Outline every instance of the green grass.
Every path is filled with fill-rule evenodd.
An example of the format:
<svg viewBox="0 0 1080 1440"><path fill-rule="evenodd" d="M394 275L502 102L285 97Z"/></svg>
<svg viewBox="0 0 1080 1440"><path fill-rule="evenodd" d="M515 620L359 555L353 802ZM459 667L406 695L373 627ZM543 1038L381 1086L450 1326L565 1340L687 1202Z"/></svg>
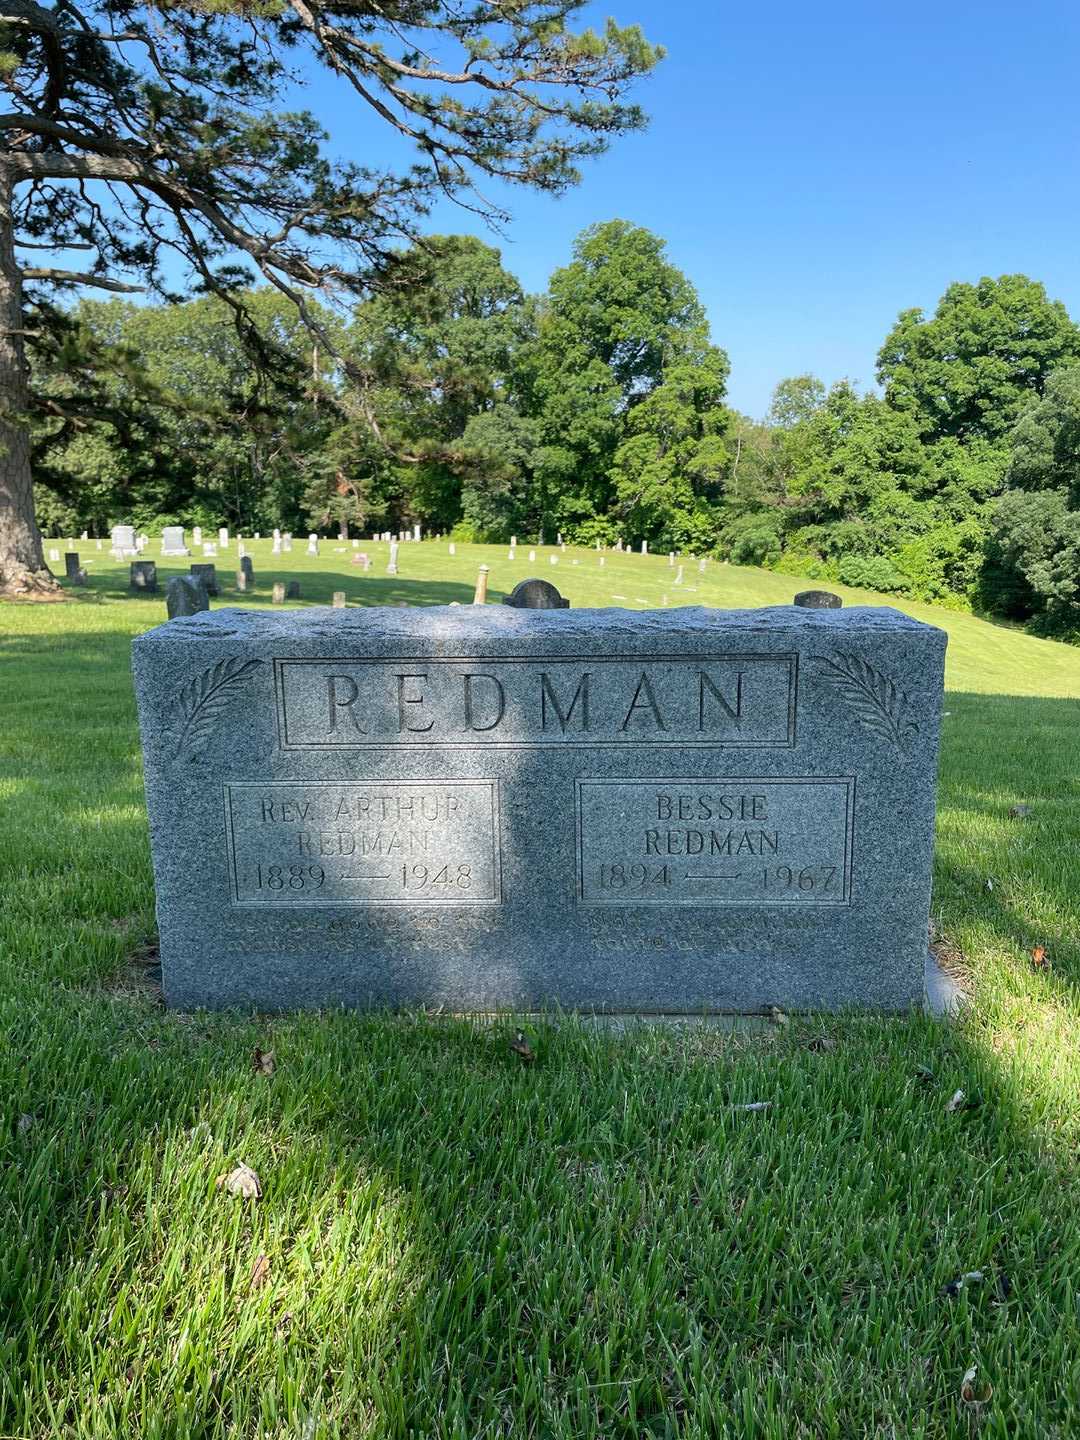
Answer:
<svg viewBox="0 0 1080 1440"><path fill-rule="evenodd" d="M1076 1206L1080 1105L1080 652L953 613L910 607L950 632L934 913L971 977L975 1000L961 1024L819 1017L750 1034L652 1029L624 1038L570 1024L534 1027L535 1066L509 1053L509 1027L407 1017L165 1015L145 974L154 902L129 664L130 637L164 618L163 600L128 599L125 569L83 542L92 585L68 605L0 607L0 1437L515 1437L560 1440L661 1437L1067 1437L1080 1427L1080 1220ZM385 577L385 546L366 578L329 544L318 562L295 550L274 567L266 541L252 545L258 588L243 604L267 604L271 580L299 578L306 598L326 603L336 587L360 603L469 601L481 558L496 597L529 572L553 579L575 604L784 604L801 585L782 575L712 565L677 588L665 559L573 553L510 565L502 548L401 546L401 576ZM243 1160L261 1175L258 1203L225 1195L214 1180ZM994 1393L978 1413L960 1401L962 1374L974 1362ZM949 1299L942 1287L972 1269L986 1277ZM253 1047L275 1050L274 1075L254 1072ZM945 1113L956 1088L982 1099L975 1109ZM1045 944L1054 968L1037 973L1028 952ZM259 1255L270 1261L265 1284L250 1284Z"/></svg>

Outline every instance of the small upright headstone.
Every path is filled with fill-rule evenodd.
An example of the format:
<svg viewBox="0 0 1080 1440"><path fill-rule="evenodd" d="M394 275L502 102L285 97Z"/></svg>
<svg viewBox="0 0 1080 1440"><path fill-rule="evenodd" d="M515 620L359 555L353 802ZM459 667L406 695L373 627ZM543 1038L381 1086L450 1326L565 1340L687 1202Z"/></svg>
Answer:
<svg viewBox="0 0 1080 1440"><path fill-rule="evenodd" d="M235 573L235 580L236 588L239 593L246 593L248 588L248 576L242 568Z"/></svg>
<svg viewBox="0 0 1080 1440"><path fill-rule="evenodd" d="M103 548L103 541L100 539L95 540L96 550L100 552Z"/></svg>
<svg viewBox="0 0 1080 1440"><path fill-rule="evenodd" d="M287 583L286 594L286 599L297 599L301 598L300 582L297 580L293 580Z"/></svg>
<svg viewBox="0 0 1080 1440"><path fill-rule="evenodd" d="M702 558L698 564L698 570L700 574L705 574L706 570L706 566L707 562L705 558Z"/></svg>
<svg viewBox="0 0 1080 1440"><path fill-rule="evenodd" d="M842 601L841 597L831 592L820 590L809 590L796 594L793 604L800 608L825 609L842 609Z"/></svg>
<svg viewBox="0 0 1080 1440"><path fill-rule="evenodd" d="M669 552L668 561L669 567L673 567L675 563L675 556L674 552Z"/></svg>
<svg viewBox="0 0 1080 1440"><path fill-rule="evenodd" d="M451 556L456 556L456 546L455 542L450 541L448 547L448 554Z"/></svg>
<svg viewBox="0 0 1080 1440"><path fill-rule="evenodd" d="M60 559L60 550L54 547L49 549L48 554L48 560L52 563L57 563Z"/></svg>
<svg viewBox="0 0 1080 1440"><path fill-rule="evenodd" d="M346 602L346 592L342 591L334 591L332 598L332 608L345 608Z"/></svg>
<svg viewBox="0 0 1080 1440"><path fill-rule="evenodd" d="M558 555L552 554L549 558L551 565L556 565L559 563L559 559Z"/></svg>
<svg viewBox="0 0 1080 1440"><path fill-rule="evenodd" d="M354 538L351 542L351 546L354 551L359 549L360 541Z"/></svg>
<svg viewBox="0 0 1080 1440"><path fill-rule="evenodd" d="M413 537L414 541L419 542L421 539L421 526L418 524L414 524L413 531Z"/></svg>
<svg viewBox="0 0 1080 1440"><path fill-rule="evenodd" d="M387 574L397 575L397 561L399 546L399 541L391 541L389 549L389 559L387 567Z"/></svg>
<svg viewBox="0 0 1080 1440"><path fill-rule="evenodd" d="M276 581L273 585L272 590L272 604L278 605L283 603L285 599L285 588L284 583L280 581Z"/></svg>
<svg viewBox="0 0 1080 1440"><path fill-rule="evenodd" d="M517 539L516 535L511 535L510 546L512 550L516 548L517 543Z"/></svg>
<svg viewBox="0 0 1080 1440"><path fill-rule="evenodd" d="M508 561L512 562L515 561L515 552L513 549L509 549L507 557Z"/></svg>
<svg viewBox="0 0 1080 1440"><path fill-rule="evenodd" d="M292 551L293 538L291 534L286 533L283 537L282 545L283 551L287 553Z"/></svg>
<svg viewBox="0 0 1080 1440"><path fill-rule="evenodd" d="M486 604L489 567L482 564L479 569L474 595L473 605L482 605Z"/></svg>
<svg viewBox="0 0 1080 1440"><path fill-rule="evenodd" d="M282 549L282 542L280 537L275 537L272 544L272 554L280 554Z"/></svg>
<svg viewBox="0 0 1080 1440"><path fill-rule="evenodd" d="M237 554L239 559L243 559L246 555L246 549L242 541L238 537L237 548Z"/></svg>
<svg viewBox="0 0 1080 1440"><path fill-rule="evenodd" d="M218 533L218 544L222 549L226 549L229 544L229 530L225 527L220 527Z"/></svg>
<svg viewBox="0 0 1080 1440"><path fill-rule="evenodd" d="M319 553L319 547L318 536L312 532L308 538L307 555L317 557Z"/></svg>
<svg viewBox="0 0 1080 1440"><path fill-rule="evenodd" d="M167 613L169 619L209 610L209 601L206 589L196 580L189 576L174 576L167 582L166 595Z"/></svg>
<svg viewBox="0 0 1080 1440"><path fill-rule="evenodd" d="M601 568L605 565L605 557L601 554L598 559L598 564Z"/></svg>
<svg viewBox="0 0 1080 1440"><path fill-rule="evenodd" d="M89 539L88 530L83 530L85 531L81 532L80 539L81 541L85 542Z"/></svg>
<svg viewBox="0 0 1080 1440"><path fill-rule="evenodd" d="M240 569L245 575L249 583L254 583L253 561L250 556L244 555L241 559Z"/></svg>
<svg viewBox="0 0 1080 1440"><path fill-rule="evenodd" d="M135 590L156 593L157 589L157 580L156 565L155 561L141 560L130 563L129 588Z"/></svg>
<svg viewBox="0 0 1080 1440"><path fill-rule="evenodd" d="M681 585L683 582L683 566L679 565L674 581L674 585Z"/></svg>
<svg viewBox="0 0 1080 1440"><path fill-rule="evenodd" d="M640 553L645 556L648 552L648 543L645 539L641 543L641 549Z"/></svg>
<svg viewBox="0 0 1080 1440"><path fill-rule="evenodd" d="M528 556L530 562L535 562L537 553L535 549L530 549Z"/></svg>
<svg viewBox="0 0 1080 1440"><path fill-rule="evenodd" d="M200 547L203 543L201 526L195 525L192 529L192 542L196 547Z"/></svg>
<svg viewBox="0 0 1080 1440"><path fill-rule="evenodd" d="M531 578L519 582L509 596L504 597L504 605L525 609L562 609L570 607L570 602L561 595L557 588L548 581L538 578Z"/></svg>
<svg viewBox="0 0 1080 1440"><path fill-rule="evenodd" d="M211 558L216 557L218 550L217 545L212 542L205 542L202 546L202 553L204 557Z"/></svg>
<svg viewBox="0 0 1080 1440"><path fill-rule="evenodd" d="M177 526L167 526L162 529L161 550L161 556L184 556L190 553L185 543L185 535L183 527Z"/></svg>
<svg viewBox="0 0 1080 1440"><path fill-rule="evenodd" d="M219 593L216 574L216 565L197 563L190 566L190 573L206 590L208 595L216 597Z"/></svg>
<svg viewBox="0 0 1080 1440"><path fill-rule="evenodd" d="M69 582L75 585L84 585L88 578L86 570L80 566L78 552L66 552L64 557L65 561L66 577Z"/></svg>

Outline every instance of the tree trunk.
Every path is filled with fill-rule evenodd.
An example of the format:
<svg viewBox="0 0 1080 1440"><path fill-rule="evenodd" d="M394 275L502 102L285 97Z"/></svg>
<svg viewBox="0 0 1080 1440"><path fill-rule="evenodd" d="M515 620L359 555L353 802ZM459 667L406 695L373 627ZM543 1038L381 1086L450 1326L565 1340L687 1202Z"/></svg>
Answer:
<svg viewBox="0 0 1080 1440"><path fill-rule="evenodd" d="M15 255L12 209L13 176L10 167L0 160L0 595L59 599L61 590L45 565L41 537L35 518L30 459L30 440L28 428L29 382L22 334L22 279Z"/></svg>

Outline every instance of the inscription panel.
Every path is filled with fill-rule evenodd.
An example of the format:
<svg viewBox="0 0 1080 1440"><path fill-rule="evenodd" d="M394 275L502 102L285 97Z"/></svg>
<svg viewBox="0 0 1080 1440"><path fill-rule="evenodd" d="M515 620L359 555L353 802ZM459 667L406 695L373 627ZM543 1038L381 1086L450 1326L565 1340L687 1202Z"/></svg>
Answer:
<svg viewBox="0 0 1080 1440"><path fill-rule="evenodd" d="M338 659L307 660L280 658L274 660L279 742L283 750L473 746L497 747L636 744L752 748L795 746L797 656L786 653L732 655L605 657Z"/></svg>
<svg viewBox="0 0 1080 1440"><path fill-rule="evenodd" d="M854 777L728 778L705 780L577 780L578 902L588 906L836 906L850 903L854 799Z"/></svg>
<svg viewBox="0 0 1080 1440"><path fill-rule="evenodd" d="M223 787L232 902L237 906L283 907L498 904L501 898L498 781L401 781L371 782L226 782Z"/></svg>

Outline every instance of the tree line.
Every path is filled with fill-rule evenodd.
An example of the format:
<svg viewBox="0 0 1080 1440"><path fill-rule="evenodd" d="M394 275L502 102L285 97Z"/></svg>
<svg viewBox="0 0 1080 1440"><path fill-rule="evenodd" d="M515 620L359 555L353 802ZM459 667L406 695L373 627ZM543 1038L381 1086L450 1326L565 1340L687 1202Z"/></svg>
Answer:
<svg viewBox="0 0 1080 1440"><path fill-rule="evenodd" d="M1080 635L1080 330L1040 284L1019 274L950 285L932 314L904 310L879 348L875 392L802 374L779 382L766 417L753 420L727 405L728 356L713 342L694 285L668 260L660 237L621 220L586 229L543 295L527 295L494 248L471 236L427 237L399 254L400 283L383 285L348 315L300 316L292 301L266 286L244 292L244 313L276 362L260 364L228 298L211 295L170 304L81 301L55 339L33 355L33 387L40 400L32 437L39 523L56 534L128 520L152 531L167 523L396 530L415 523L465 539L502 541L512 534L695 552L918 600L979 608L1027 622L1044 634ZM73 425L70 402L90 389L97 403Z"/></svg>

